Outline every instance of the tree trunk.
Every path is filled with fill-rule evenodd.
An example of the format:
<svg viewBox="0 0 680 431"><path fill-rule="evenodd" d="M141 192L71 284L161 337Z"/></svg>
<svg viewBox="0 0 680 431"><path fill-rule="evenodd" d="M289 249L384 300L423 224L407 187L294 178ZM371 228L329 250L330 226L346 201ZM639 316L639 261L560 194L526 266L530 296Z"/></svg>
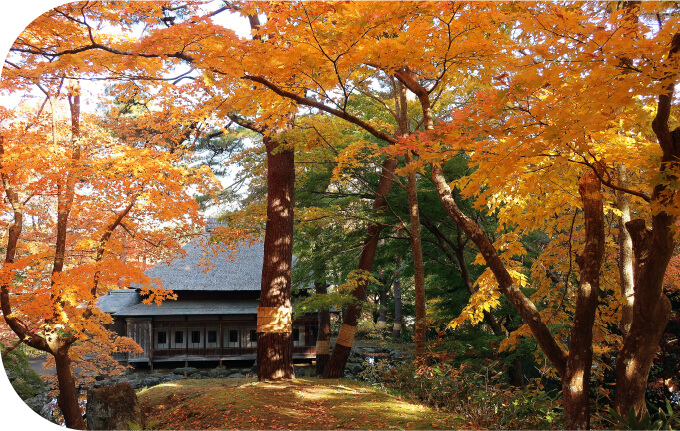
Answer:
<svg viewBox="0 0 680 431"><path fill-rule="evenodd" d="M258 309L257 342L257 358L258 380L292 379L294 375L292 355L293 351L292 330L291 285L294 196L294 150L287 148L281 148L281 143L265 135L264 140L267 153L267 179L268 183L267 206L267 216L262 273L260 305Z"/></svg>
<svg viewBox="0 0 680 431"><path fill-rule="evenodd" d="M323 378L334 378L341 377L351 349L358 320L362 310L358 304L351 304L347 309L329 362L323 374ZM375 200L373 204L373 214L379 217L386 205L385 196L390 192L393 181L393 172L398 162L396 158L389 158L384 162ZM358 269L369 272L372 268L382 226L375 223L369 226L366 238L360 259ZM368 281L361 279L352 294L359 304L365 300Z"/></svg>
<svg viewBox="0 0 680 431"><path fill-rule="evenodd" d="M634 256L634 290L633 313L630 329L617 356L616 365L617 381L615 407L620 414L627 416L630 410L634 409L639 419L646 411L645 392L650 369L661 337L669 319L671 308L670 302L663 291L663 281L667 267L675 249L674 228L677 222L677 216L665 212L664 207L673 205L677 193L667 186L677 181L678 163L680 159L680 134L677 129L671 132L669 125L676 75L667 75L668 83L658 97L657 112L652 122L652 127L662 151L659 173L669 183L661 183L654 186L650 202L652 213L651 231L647 228L644 220L634 220L627 223L626 227L631 236ZM675 33L672 39L667 61L671 63L676 62L680 51L680 33Z"/></svg>
<svg viewBox="0 0 680 431"><path fill-rule="evenodd" d="M397 80L396 85L393 82L394 94L395 109L398 128L398 135L403 136L410 134L409 125L407 89L401 81ZM401 268L402 259L401 255L397 255L396 259L394 289L394 321L392 333L392 338L396 339L400 337L402 328L402 307L401 272ZM397 237L401 237L402 229L397 231Z"/></svg>
<svg viewBox="0 0 680 431"><path fill-rule="evenodd" d="M593 170L589 170L581 179L579 189L582 201L585 220L585 232L586 242L583 254L579 257L580 277L570 338L570 345L565 374L562 378L563 399L566 429L589 429L590 411L590 380L593 350L592 344L594 319L599 301L599 284L600 270L603 259L605 238L603 205L599 179Z"/></svg>
<svg viewBox="0 0 680 431"><path fill-rule="evenodd" d="M671 309L670 302L662 290L664 274L673 252L674 245L672 227L673 219L663 213L653 217L653 227L651 231L645 227L644 220L634 220L626 224L632 238L635 257L635 299L633 307L633 316L629 331L618 354L616 362L616 388L615 409L626 418L632 408L640 418L646 411L645 392L649 374L660 340L669 318Z"/></svg>
<svg viewBox="0 0 680 431"><path fill-rule="evenodd" d="M415 172L411 171L408 174L407 192L409 201L410 223L410 231L409 231L414 262L415 303L416 307L415 338L416 356L416 360L422 363L426 360L425 356L426 344L426 311L424 285L424 267L422 251L420 228L420 221L417 194L417 181ZM406 162L407 166L411 164L411 156L408 152L406 155Z"/></svg>
<svg viewBox="0 0 680 431"><path fill-rule="evenodd" d="M634 291L633 256L633 246L631 236L625 226L631 220L630 211L630 198L629 194L619 191L617 194L617 208L623 213L619 219L619 230L618 234L619 254L619 258L620 290L622 298L622 315L620 325L621 332L625 336L628 334L632 320L633 314ZM620 187L628 188L628 184L627 171L625 165L621 164L617 168L618 183Z"/></svg>
<svg viewBox="0 0 680 431"><path fill-rule="evenodd" d="M392 339L397 339L401 335L402 323L402 301L401 286L400 275L398 271L395 279L393 283L394 293L394 320L392 334ZM401 260L398 256L397 263L399 265Z"/></svg>
<svg viewBox="0 0 680 431"><path fill-rule="evenodd" d="M78 394L72 367L71 360L68 355L68 348L58 348L53 354L54 356L59 389L58 404L64 418L65 424L67 428L84 430L86 427L78 402Z"/></svg>
<svg viewBox="0 0 680 431"><path fill-rule="evenodd" d="M387 294L388 288L384 285L380 287L378 294L378 302L379 306L378 313L378 320L377 325L381 332L383 332L387 326Z"/></svg>
<svg viewBox="0 0 680 431"><path fill-rule="evenodd" d="M519 388L524 387L524 380L522 364L522 359L519 357L515 357L513 360L512 365L508 365L509 381L510 385Z"/></svg>
<svg viewBox="0 0 680 431"><path fill-rule="evenodd" d="M55 254L53 266L53 274L62 272L65 260L66 248L67 226L71 209L75 195L75 188L77 177L78 164L80 160L81 151L80 138L80 125L79 121L80 113L80 100L79 87L75 86L70 90L74 92L68 96L71 116L72 148L71 165L66 175L65 186L60 182L57 183L58 211L57 216L57 227L55 249Z"/></svg>
<svg viewBox="0 0 680 431"><path fill-rule="evenodd" d="M567 355L556 342L549 329L542 320L538 311L533 303L519 289L508 272L493 245L476 223L460 211L451 194L451 190L440 166L432 163L431 168L433 182L446 213L463 231L468 238L477 246L498 283L501 291L526 322L543 351L551 362L555 366L560 377L564 376L566 365Z"/></svg>
<svg viewBox="0 0 680 431"><path fill-rule="evenodd" d="M316 347L316 375L322 375L324 370L330 359L330 314L328 308L318 310L318 329ZM327 294L327 284L324 282L315 282L316 294Z"/></svg>
<svg viewBox="0 0 680 431"><path fill-rule="evenodd" d="M478 248L495 277L502 292L528 325L543 351L556 368L560 376L564 376L566 364L566 354L555 341L546 324L542 321L539 313L535 306L518 288L494 247L477 223L465 215L458 207L453 198L450 187L439 164L431 163L431 173L434 186L446 213ZM417 96L420 103L423 115L423 125L426 130L434 130L433 115L429 98L430 94L417 80L415 76L407 69L395 70L395 76L411 91Z"/></svg>
<svg viewBox="0 0 680 431"><path fill-rule="evenodd" d="M13 221L9 226L7 230L7 241L3 269L6 269L13 264L16 257L19 240L22 234L23 226L23 206L20 201L19 196L12 184L9 175L4 169L4 160L5 153L4 136L0 136L0 173L5 194L5 198L11 206L13 211ZM4 278L0 287L0 304L4 320L16 334L22 340L29 336L29 330L22 322L13 315L11 301L10 288L11 284L8 279Z"/></svg>
<svg viewBox="0 0 680 431"><path fill-rule="evenodd" d="M384 320L379 324L382 310L381 306L383 293L385 290L384 284L385 280L384 274L382 270L378 270L378 279L379 285L375 294L373 298L373 303L377 305L377 309L373 311L373 321L374 325L382 325L377 329L382 329L384 326ZM378 245L383 245L382 243Z"/></svg>
<svg viewBox="0 0 680 431"><path fill-rule="evenodd" d="M50 328L45 330L45 337L55 358L57 379L59 390L58 404L62 412L67 428L85 429L85 425L78 403L78 397L76 384L68 352L75 338L60 336L53 326L68 325L67 321L62 322L60 317L64 306L61 288L55 284L56 275L62 272L66 259L66 248L69 217L75 196L75 191L81 154L80 131L80 85L76 82L69 87L68 99L70 108L71 120L72 146L71 162L63 186L61 180L57 185L57 218L55 252L52 271L52 289L51 293L54 310L53 315L48 321Z"/></svg>

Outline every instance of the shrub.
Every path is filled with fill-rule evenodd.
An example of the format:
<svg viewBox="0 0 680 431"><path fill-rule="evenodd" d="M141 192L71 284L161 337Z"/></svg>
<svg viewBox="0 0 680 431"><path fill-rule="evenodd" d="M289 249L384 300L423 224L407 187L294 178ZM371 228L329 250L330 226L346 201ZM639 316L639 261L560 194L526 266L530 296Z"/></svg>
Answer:
<svg viewBox="0 0 680 431"><path fill-rule="evenodd" d="M382 339L389 334L388 329L378 327L372 320L368 319L362 319L358 322L355 337L361 339L379 340Z"/></svg>
<svg viewBox="0 0 680 431"><path fill-rule="evenodd" d="M446 360L427 365L418 365L412 362L391 364L386 361L378 361L372 365L364 362L365 370L358 377L375 382L385 388L438 409L459 414L469 422L479 428L534 429L558 429L562 427L562 411L560 402L535 384L519 389L508 387L502 380L502 373L495 371L501 368L499 363L491 362L482 367L473 367L467 364L453 365L453 360Z"/></svg>
<svg viewBox="0 0 680 431"><path fill-rule="evenodd" d="M653 409L650 403L650 409L639 419L637 419L634 409L629 412L628 417L623 417L610 407L605 417L605 421L618 429L641 430L669 430L680 429L680 413L674 409L670 401L666 399L664 408Z"/></svg>
<svg viewBox="0 0 680 431"><path fill-rule="evenodd" d="M30 398L47 391L47 385L35 371L29 366L28 359L25 353L18 349L14 349L7 354L3 359L3 365L9 380L17 394L24 400ZM5 345L0 343L0 350L3 354L7 349Z"/></svg>

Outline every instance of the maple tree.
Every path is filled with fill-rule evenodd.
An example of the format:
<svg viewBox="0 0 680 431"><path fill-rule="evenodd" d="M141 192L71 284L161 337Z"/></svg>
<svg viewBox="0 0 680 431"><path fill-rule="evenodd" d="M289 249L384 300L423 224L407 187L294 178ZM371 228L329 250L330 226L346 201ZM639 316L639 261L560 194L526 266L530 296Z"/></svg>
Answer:
<svg viewBox="0 0 680 431"><path fill-rule="evenodd" d="M84 122L80 110L80 89L75 81L66 87L67 95L60 95L60 86L46 92L49 109L21 107L12 112L4 111L2 132L0 136L1 170L5 200L3 211L10 219L6 235L7 246L3 264L0 303L5 321L21 342L51 355L55 366L59 393L58 403L67 426L81 429L85 427L78 402L77 385L72 368L73 359L81 360L97 351L111 362L111 352L139 349L131 340L111 334L103 327L111 320L95 307L96 299L123 280L140 283L147 302L159 302L172 293L153 286L140 268L127 264L120 259L126 237L150 243L149 249L157 259L179 251L181 235L186 235L201 220L197 205L182 188L192 185L207 192L213 185L211 175L206 170L193 172L181 166L177 155L118 142L86 115ZM3 80L4 89L10 88L21 79L16 75L13 80ZM67 117L60 108L66 98L70 102ZM88 364L80 364L85 371Z"/></svg>
<svg viewBox="0 0 680 431"><path fill-rule="evenodd" d="M289 26L296 29L286 35L284 46L287 52L297 47L296 55L306 59L305 67L315 68L314 76L309 83L310 92L337 105L339 109L330 107L312 98L302 97L295 91L283 91L271 83L265 76L280 76L279 69L293 74L300 68L300 64L273 64L273 68L256 72L250 71L245 78L275 90L276 94L327 112L361 126L372 126L348 112L349 95L354 85L351 68L349 72L340 68L340 63L346 63L344 56L350 52L353 44L369 31L376 31L378 24L370 23L367 28L357 25L342 34L347 39L340 42L320 39L315 36L316 26L322 26L329 22L333 27L336 21L330 18L318 19L330 12L337 13L335 6L314 4L314 6L294 5L286 11L273 7L274 13L267 22L267 28L282 33L282 29ZM331 359L324 373L324 377L336 377L341 375L350 351L361 309L359 304L365 299L368 278L362 277L351 293L358 300L348 307ZM398 161L396 157L387 157L383 165L381 180L377 188L374 204L374 216L379 216L385 206L385 196L392 187L392 176ZM416 343L420 358L424 352L425 315L423 285L422 259L416 259L418 302L418 326ZM371 270L381 229L380 224L373 224L368 227L367 237L359 263L359 273ZM411 234L415 256L420 256L419 226L415 190L415 175L409 181L411 187ZM345 97L336 103L329 95L338 85ZM377 14L364 15L361 19L382 22L392 18L378 18ZM309 76L309 71L301 70L300 75ZM281 62L295 57L281 57ZM408 120L404 118L402 122L405 128ZM368 80L361 87L368 86ZM406 104L402 103L405 112Z"/></svg>
<svg viewBox="0 0 680 431"><path fill-rule="evenodd" d="M651 124L664 155L658 168L665 176L671 167L662 160L672 157L667 149L670 96L658 83L663 75L630 70L631 65L621 61L634 46L641 48L643 33L656 42L647 45L643 56L663 70L673 61L674 35L663 30L674 18L660 22L661 29L646 32L638 28L649 25L650 20L631 18L632 13L642 15L656 9L659 5L649 5L649 9L623 9L604 14L600 8L566 6L554 7L541 6L521 10L525 34L532 41L545 39L550 48L538 48L535 55L565 61L538 61L531 67L512 69L512 76L501 77L500 92L490 98L509 96L501 104L511 113L506 116L497 111L493 117L485 111L484 118L503 118L498 124L484 123L496 138L504 160L501 169L495 154L480 154L479 174L491 177L483 183L491 186L485 197L488 202L504 193L503 201L519 198L520 205L507 205L507 210L513 213L509 221L525 231L545 210L545 203L530 198L536 187L520 179L535 177L536 169L545 169L554 183L563 185L568 178L574 183L574 164L586 165L604 186L640 198L645 202L663 201L672 202L668 197L660 198L667 186L657 184L651 197L631 187L612 182L616 163L631 164L638 160L637 172L653 173L654 165L635 157L640 145L653 145L648 136L630 134L634 124ZM633 239L632 248L636 255L632 321L617 355L616 409L625 414L633 407L639 415L645 410L644 395L647 376L660 334L668 319L668 302L661 290L665 268L671 255L673 210L667 206L660 208L653 205L650 215L652 230L646 231L642 219L625 224ZM593 311L581 313L577 299L565 373L573 374L575 356L584 357L583 352L590 352L592 342L587 342L582 351L576 351L575 336L591 337L591 323L578 328L581 316L592 315ZM573 49L573 39L565 42L546 37L546 33L560 35L579 33L590 26L595 37L586 41L578 39L579 52ZM565 407L573 408L572 426L587 426L587 406L583 400L578 407L565 400ZM644 105L636 101L660 93L656 113L652 119L640 110ZM575 58L584 59L578 69L579 79L566 80L562 78ZM565 386L565 399L568 391L575 393L588 387L589 372L582 372L583 383ZM563 348L543 348L554 365L562 363ZM454 148L472 150L468 136L456 133ZM610 36L612 45L603 50L604 32ZM583 254L579 264L593 263L587 254ZM532 327L540 343L552 343L546 333L543 341ZM554 202L567 197L553 190ZM649 249L641 239L659 243ZM495 169L491 175L486 163L492 163ZM616 77L603 84L602 76ZM546 21L535 18L546 11ZM559 117L548 113L548 109L560 113ZM589 371L590 365L585 363L580 366ZM586 276L581 268L581 281ZM528 210L538 204L543 207ZM662 254L646 256L648 252ZM516 188L511 193L508 186Z"/></svg>
<svg viewBox="0 0 680 431"><path fill-rule="evenodd" d="M263 380L293 379L292 344L292 317L291 282L293 239L295 170L294 163L294 150L287 141L286 135L294 126L294 113L290 109L275 102L271 104L260 103L259 108L268 108L272 105L282 112L275 115L265 110L263 114L256 115L254 120L246 119L242 116L253 109L245 109L236 114L230 112L225 115L233 122L262 135L262 142L266 151L267 171L266 169L267 199L264 245L265 258L263 263L260 302L258 309L257 344L257 357L258 379ZM253 50L264 41L258 34L260 22L257 14L251 13L248 17L251 28L255 35L248 47ZM210 85L218 84L219 80L211 80ZM242 100L244 94L236 96ZM241 10L235 6L233 10Z"/></svg>

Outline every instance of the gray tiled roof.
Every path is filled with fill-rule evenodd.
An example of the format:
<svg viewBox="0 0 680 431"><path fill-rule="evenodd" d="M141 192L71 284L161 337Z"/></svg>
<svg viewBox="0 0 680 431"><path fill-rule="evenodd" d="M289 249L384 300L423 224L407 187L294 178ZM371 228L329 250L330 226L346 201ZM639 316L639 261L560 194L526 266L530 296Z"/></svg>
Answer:
<svg viewBox="0 0 680 431"><path fill-rule="evenodd" d="M210 252L210 245L206 244L208 236L203 236L191 242L184 247L187 255L173 260L169 263L161 263L144 272L151 278L160 280L164 288L171 289L175 292L188 291L259 291L261 287L261 275L264 251L261 241L251 246L242 244L236 253L231 256L227 250L215 253ZM142 304L141 297L133 284L132 289L115 289L98 299L97 304L101 311L121 316L203 315L238 314L257 314L258 300L220 299L216 300L194 299L164 300L161 306Z"/></svg>
<svg viewBox="0 0 680 431"><path fill-rule="evenodd" d="M106 295L102 296L97 299L97 305L100 310L106 313L114 314L119 311L125 309L138 303L141 301L141 297L137 291L133 289L111 289Z"/></svg>
<svg viewBox="0 0 680 431"><path fill-rule="evenodd" d="M153 279L159 279L165 289L171 289L175 291L259 291L261 287L261 275L264 252L263 243L259 242L251 246L242 243L237 252L230 257L229 251L225 251L214 253L210 250L220 250L215 246L207 243L207 237L203 236L191 242L184 247L186 253L185 257L176 258L169 263L159 263L144 273Z"/></svg>
<svg viewBox="0 0 680 431"><path fill-rule="evenodd" d="M184 315L192 315L251 314L255 315L259 304L259 300L164 300L160 307L154 304L149 305L141 303L136 304L120 310L115 314L118 316L139 316Z"/></svg>

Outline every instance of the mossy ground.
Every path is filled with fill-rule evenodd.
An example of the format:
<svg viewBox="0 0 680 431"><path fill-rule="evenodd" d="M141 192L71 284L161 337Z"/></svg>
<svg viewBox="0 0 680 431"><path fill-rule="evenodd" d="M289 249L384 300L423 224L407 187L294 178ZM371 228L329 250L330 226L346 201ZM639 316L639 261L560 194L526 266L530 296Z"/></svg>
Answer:
<svg viewBox="0 0 680 431"><path fill-rule="evenodd" d="M325 379L305 378L282 382L259 382L253 378L240 379L210 379L173 381L138 392L145 421L145 429L394 429L453 429L466 428L466 424L457 415L439 412L424 406L407 402L363 383L344 379Z"/></svg>

